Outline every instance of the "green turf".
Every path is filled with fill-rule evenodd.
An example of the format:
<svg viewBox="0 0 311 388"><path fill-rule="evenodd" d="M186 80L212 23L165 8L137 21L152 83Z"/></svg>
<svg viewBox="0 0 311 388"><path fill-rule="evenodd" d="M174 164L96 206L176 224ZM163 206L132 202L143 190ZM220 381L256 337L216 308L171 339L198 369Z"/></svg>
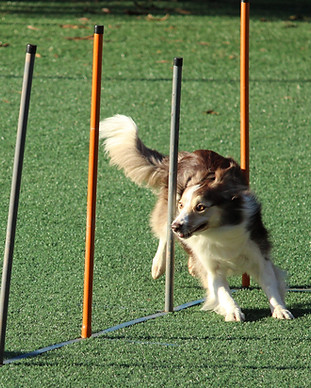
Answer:
<svg viewBox="0 0 311 388"><path fill-rule="evenodd" d="M6 347L6 358L80 336L82 302L92 56L93 40L79 39L92 35L94 24L105 24L101 116L106 117L116 113L131 115L139 125L141 137L147 145L167 154L169 136L172 66L173 56L184 57L181 112L180 149L208 148L239 159L239 2L228 1L221 2L153 2L163 9L149 10L153 17L148 19L131 1L77 2L14 1L0 3L0 80L1 125L0 130L0 242L4 246L12 170L26 43L38 44L33 82L13 269ZM38 357L3 367L0 371L0 387L68 386L169 387L181 386L298 387L309 386L311 378L310 349L310 293L289 293L287 302L297 319L291 323L272 320L264 294L256 288L236 292L235 297L244 309L247 321L242 324L225 323L219 315L199 311L199 306L95 339L87 340ZM310 75L311 28L310 6L307 1L286 2L262 0L251 5L250 46L250 73L251 185L262 202L264 219L273 240L275 262L289 272L289 286L311 287L310 240L310 119L311 80ZM152 194L128 181L100 152L99 164L94 292L93 331L97 332L124 321L154 313L164 308L164 278L154 282L150 277L151 261L158 244L150 233L148 216L155 200ZM176 256L175 305L202 298L204 294L196 281L187 274L185 257L178 247ZM240 286L240 277L231 280L232 286ZM152 3L138 1L150 7Z"/></svg>

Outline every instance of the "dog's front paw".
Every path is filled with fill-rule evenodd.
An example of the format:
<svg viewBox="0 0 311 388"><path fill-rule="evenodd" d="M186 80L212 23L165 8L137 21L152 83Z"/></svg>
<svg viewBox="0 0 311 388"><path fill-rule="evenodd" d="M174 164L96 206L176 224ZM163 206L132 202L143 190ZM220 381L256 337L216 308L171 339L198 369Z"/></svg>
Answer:
<svg viewBox="0 0 311 388"><path fill-rule="evenodd" d="M237 322L241 322L245 320L245 316L243 312L238 308L235 309L227 313L226 313L225 317L225 321L228 322L234 321Z"/></svg>
<svg viewBox="0 0 311 388"><path fill-rule="evenodd" d="M272 317L278 319L288 319L286 320L294 319L294 317L292 313L288 310L280 306L277 306L274 310L272 314Z"/></svg>
<svg viewBox="0 0 311 388"><path fill-rule="evenodd" d="M188 261L188 270L190 275L194 277L198 277L198 272L196 268L196 263L194 258L190 254Z"/></svg>
<svg viewBox="0 0 311 388"><path fill-rule="evenodd" d="M151 273L152 271L152 278L156 280L157 279L165 272L165 269L166 265L162 263L153 263Z"/></svg>

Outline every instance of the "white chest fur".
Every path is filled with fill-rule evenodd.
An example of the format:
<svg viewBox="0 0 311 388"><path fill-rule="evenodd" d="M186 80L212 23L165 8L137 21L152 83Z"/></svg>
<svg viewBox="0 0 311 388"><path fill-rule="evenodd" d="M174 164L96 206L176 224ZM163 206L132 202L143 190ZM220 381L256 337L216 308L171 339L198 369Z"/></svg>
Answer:
<svg viewBox="0 0 311 388"><path fill-rule="evenodd" d="M217 267L221 266L225 272L240 272L242 267L244 267L246 258L245 253L249 240L249 232L246 230L245 225L241 224L242 225L210 229L208 230L196 235L194 235L185 241L185 242L207 270L215 269Z"/></svg>

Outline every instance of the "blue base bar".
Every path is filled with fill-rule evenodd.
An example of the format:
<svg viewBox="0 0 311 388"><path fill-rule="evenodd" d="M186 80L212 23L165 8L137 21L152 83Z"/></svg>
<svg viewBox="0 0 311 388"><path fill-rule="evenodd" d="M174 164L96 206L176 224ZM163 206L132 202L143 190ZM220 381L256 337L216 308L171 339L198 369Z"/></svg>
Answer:
<svg viewBox="0 0 311 388"><path fill-rule="evenodd" d="M28 353L22 354L12 358L3 361L3 365L10 364L21 360L27 358L32 358L40 355L49 351L55 350L63 347L69 345L85 340L81 338L76 339L70 340L57 344L45 347ZM115 331L141 323L145 322L149 320L158 318L171 313L167 312L159 312L154 314L139 318L110 327L97 333L92 334L91 338L96 338ZM174 312L178 312L185 309L201 304L206 300L201 298L200 300L192 301L178 306L174 308ZM311 288L294 288L287 290L290 292L311 292ZM239 290L233 289L232 292L235 292Z"/></svg>
<svg viewBox="0 0 311 388"><path fill-rule="evenodd" d="M73 344L79 342L85 339L81 338L71 340L67 341L57 344L45 347L28 353L22 354L12 358L3 361L3 365L10 364L19 361L23 359L36 357L44 353L61 348L65 346ZM170 313L164 312L159 312L154 314L139 318L110 327L97 333L92 334L91 338L95 338L120 329L132 326L136 324L142 323L147 321L153 319L169 314ZM202 303L205 300L203 299L195 301L189 302L174 308L174 313L182 310Z"/></svg>

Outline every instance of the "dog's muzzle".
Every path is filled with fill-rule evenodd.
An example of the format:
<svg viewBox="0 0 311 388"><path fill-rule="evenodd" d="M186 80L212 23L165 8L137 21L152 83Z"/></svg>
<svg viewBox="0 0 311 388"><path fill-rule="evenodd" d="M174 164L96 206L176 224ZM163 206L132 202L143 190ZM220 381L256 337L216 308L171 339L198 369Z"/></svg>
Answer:
<svg viewBox="0 0 311 388"><path fill-rule="evenodd" d="M205 223L193 229L189 228L189 226L183 223L177 222L176 221L172 223L171 228L173 231L179 238L186 239L192 236L194 232L202 231L208 228L208 223Z"/></svg>
<svg viewBox="0 0 311 388"><path fill-rule="evenodd" d="M171 228L176 235L180 238L187 238L191 236L193 234L188 230L187 229L183 223L175 222L173 222L171 226Z"/></svg>

